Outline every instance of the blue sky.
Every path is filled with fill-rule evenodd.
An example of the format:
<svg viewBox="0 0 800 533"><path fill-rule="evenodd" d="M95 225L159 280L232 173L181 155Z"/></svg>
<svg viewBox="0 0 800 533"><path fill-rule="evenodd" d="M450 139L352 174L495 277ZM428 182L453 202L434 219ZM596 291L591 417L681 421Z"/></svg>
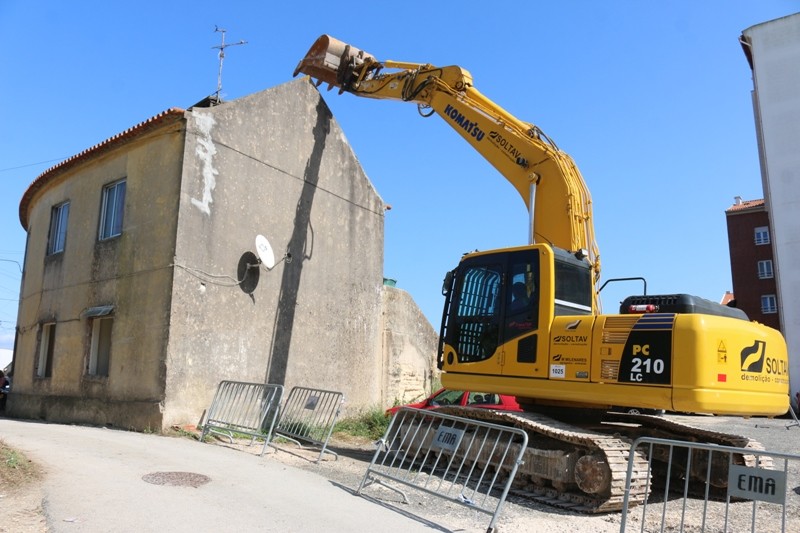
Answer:
<svg viewBox="0 0 800 533"><path fill-rule="evenodd" d="M717 301L731 285L724 211L738 194L748 200L762 195L751 101L751 73L737 38L750 26L800 11L800 1L776 0L571 1L433 2L426 4L311 2L298 3L193 1L79 2L4 0L0 1L1 82L0 133L0 348L12 348L20 281L26 235L18 219L19 200L30 183L44 170L170 107L188 107L216 90L218 27L227 29L226 42L249 42L226 50L222 96L231 100L289 81L297 63L320 34L328 33L382 59L461 66L472 72L477 89L521 119L538 125L575 159L591 189L604 278L646 276L649 293L687 292ZM421 119L413 105L322 92L379 195L394 208L386 216L385 275L411 294L437 329L440 323L441 279L466 251L524 244L527 239L526 207L510 185L438 118ZM624 295L642 292L640 283L610 285L602 292L605 312L614 312Z"/></svg>

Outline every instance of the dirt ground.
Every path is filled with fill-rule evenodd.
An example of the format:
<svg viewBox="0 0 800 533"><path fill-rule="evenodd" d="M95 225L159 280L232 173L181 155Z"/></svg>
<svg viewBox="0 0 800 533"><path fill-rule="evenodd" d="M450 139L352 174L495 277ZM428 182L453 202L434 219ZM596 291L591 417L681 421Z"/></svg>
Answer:
<svg viewBox="0 0 800 533"><path fill-rule="evenodd" d="M242 443L217 442L212 445L230 447L233 453L252 453L254 461L279 461L285 465L313 472L321 476L321 481L330 483L353 494L358 488L374 453L374 443L337 435L329 445L338 455L325 454L320 462L315 463L320 451L299 449L289 442L259 458L260 446L249 447ZM504 533L515 531L616 533L621 531L622 513L599 515L582 515L558 509L510 495L498 520L496 531ZM372 485L362 493L378 505L388 506L436 530L474 532L485 531L491 519L489 515L409 489L405 490L409 497L409 503L403 503L397 493ZM701 500L690 500L686 503L680 498L669 498L665 504L656 499L647 505L645 515L639 507L628 513L626 531L701 531L703 512L709 520L721 521L726 510L723 503L715 502L705 509ZM679 421L714 430L742 434L758 440L770 451L800 455L800 428L786 429L787 419L740 419L725 417L703 417L675 416ZM43 503L46 497L44 481L39 480L24 484L13 490L7 486L0 487L0 531L20 533L48 532ZM782 523L785 531L800 532L800 460L789 463L787 515L784 522L778 505L757 504L756 531L781 531ZM738 502L726 509L730 518L747 526L737 526L727 531L749 531L754 505L750 502ZM724 531L724 526L714 527L704 531ZM661 527L663 505L666 526ZM42 480L46 479L47 472L43 472Z"/></svg>
<svg viewBox="0 0 800 533"><path fill-rule="evenodd" d="M724 523L726 511L728 516L728 532L751 531L754 507L752 502L736 502L726 509L725 502L712 502L705 508L703 500L671 497L664 503L663 498L653 497L645 508L633 508L626 517L625 532L719 532L726 531ZM621 533L622 513L586 515L560 509L509 494L496 525L495 532L535 531L539 533ZM450 531L485 532L492 516L406 488L410 502L404 505L398 495L379 486L370 486L362 492L379 503L395 506L402 512L410 513ZM287 447L271 456L295 467L309 470L355 491L360 485L375 450L372 442L336 441L332 446L340 454L337 460L327 457L318 464L313 464L319 454ZM666 415L676 421L715 431L744 435L760 442L767 451L800 455L800 428L787 429L788 419L746 419L730 417ZM761 533L782 531L800 533L800 460L788 462L788 497L785 523L779 506L759 503L756 512L756 526L752 530ZM785 463L779 462L775 466L782 469Z"/></svg>

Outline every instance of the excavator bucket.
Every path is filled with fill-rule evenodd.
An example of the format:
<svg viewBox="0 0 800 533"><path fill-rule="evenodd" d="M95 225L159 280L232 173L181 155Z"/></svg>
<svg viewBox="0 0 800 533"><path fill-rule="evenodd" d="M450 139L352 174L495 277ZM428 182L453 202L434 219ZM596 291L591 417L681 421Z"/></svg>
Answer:
<svg viewBox="0 0 800 533"><path fill-rule="evenodd" d="M352 80L353 75L364 63L373 64L378 62L373 56L328 35L322 35L314 43L305 56L298 64L293 75L302 73L318 80L317 85L324 82L329 84L329 88L334 87L341 88Z"/></svg>

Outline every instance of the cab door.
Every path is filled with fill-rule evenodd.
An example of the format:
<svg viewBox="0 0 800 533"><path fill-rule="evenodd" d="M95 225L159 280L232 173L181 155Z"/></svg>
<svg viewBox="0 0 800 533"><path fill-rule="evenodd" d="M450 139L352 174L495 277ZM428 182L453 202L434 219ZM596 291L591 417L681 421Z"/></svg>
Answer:
<svg viewBox="0 0 800 533"><path fill-rule="evenodd" d="M505 263L505 297L502 322L501 341L503 375L526 377L547 377L547 354L548 338L540 329L543 322L542 311L549 305L541 299L548 291L542 291L540 259L540 249L528 248L518 251L508 252Z"/></svg>

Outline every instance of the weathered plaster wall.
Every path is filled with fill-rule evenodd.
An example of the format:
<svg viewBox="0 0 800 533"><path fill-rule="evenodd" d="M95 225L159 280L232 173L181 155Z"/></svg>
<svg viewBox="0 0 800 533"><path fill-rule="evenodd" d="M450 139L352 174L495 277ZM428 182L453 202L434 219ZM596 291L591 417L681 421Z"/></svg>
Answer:
<svg viewBox="0 0 800 533"><path fill-rule="evenodd" d="M189 113L180 202L175 275L172 300L172 320L167 366L166 424L196 420L209 404L220 379L284 384L287 392L294 384L343 391L350 406L379 402L381 396L380 317L383 262L384 205L358 163L343 134L317 90L307 80L302 79L211 108L195 108ZM254 253L257 234L267 236L279 262L271 271L256 269L243 285L251 285L249 294L235 283L243 277L246 253ZM280 261L287 250L293 261Z"/></svg>
<svg viewBox="0 0 800 533"><path fill-rule="evenodd" d="M396 288L385 286L383 290L382 325L383 334L382 347L384 366L381 370L384 382L381 406L385 407L418 401L430 394L440 375L435 362L438 339L438 335L407 292Z"/></svg>
<svg viewBox="0 0 800 533"><path fill-rule="evenodd" d="M19 321L20 333L18 340L14 374L14 392L6 406L12 416L43 418L55 421L112 424L119 427L160 428L171 279L172 252L174 245L179 180L184 142L181 123L142 138L125 147L88 162L62 175L32 200ZM87 307L115 305L109 377L85 376L91 338L91 323L80 315ZM102 186L122 178L128 178L122 236L105 242L97 242ZM65 251L57 256L45 257L52 206L70 201ZM56 321L52 378L36 378L40 324Z"/></svg>

